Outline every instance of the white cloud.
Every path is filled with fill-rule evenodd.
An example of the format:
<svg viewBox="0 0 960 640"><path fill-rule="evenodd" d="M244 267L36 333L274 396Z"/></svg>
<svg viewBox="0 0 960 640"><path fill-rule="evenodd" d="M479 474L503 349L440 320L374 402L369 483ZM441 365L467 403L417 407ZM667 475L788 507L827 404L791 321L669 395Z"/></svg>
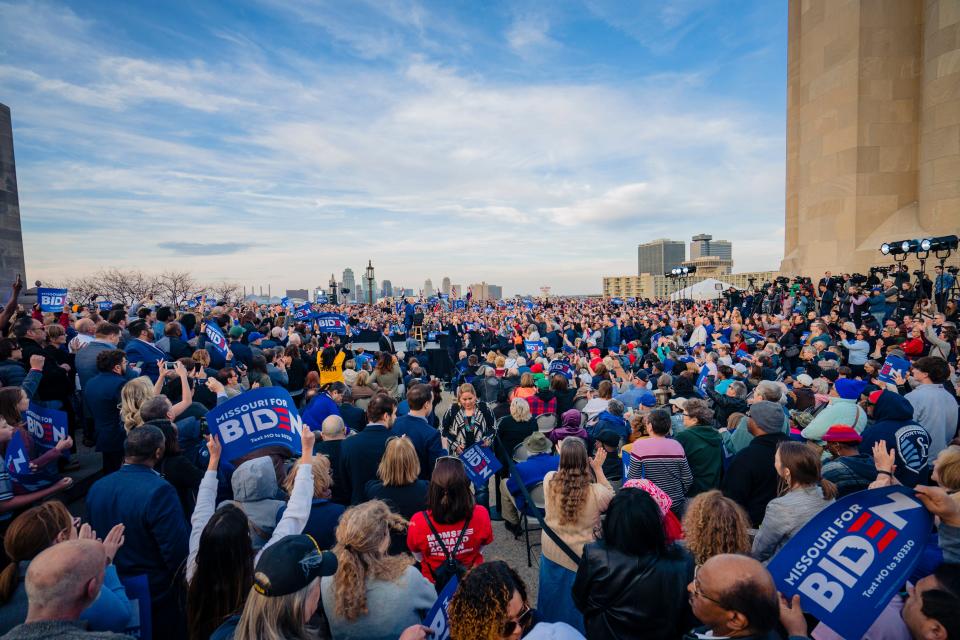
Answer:
<svg viewBox="0 0 960 640"><path fill-rule="evenodd" d="M773 268L782 246L783 168L782 122L705 92L698 72L657 74L620 84L561 81L521 83L490 79L478 70L467 71L427 52L437 42L437 21L416 4L390 3L366 8L378 16L369 33L357 32L349 46L363 50L362 39L385 29L384 48L409 52L384 65L337 65L295 56L271 64L247 35L222 27L216 39L232 52L226 59L160 59L141 56L90 35L94 25L52 5L32 5L29 17L36 29L26 40L0 21L0 38L19 50L0 70L0 79L12 89L22 208L30 272L41 277L62 276L65 261L82 270L108 265L164 268L170 252L152 250L160 243L201 243L237 246L228 271L248 283L276 273L272 286L308 286L323 281L323 274L373 258L380 278L408 284L450 276L456 282L501 281L512 293L551 283L557 292L598 292L601 275L635 270L635 244L655 236L686 238L700 231L733 240L739 269ZM289 9L302 19L324 17L340 43L350 24L342 8L298 2ZM548 23L514 21L510 40L519 50L550 46ZM190 256L190 267L221 275L224 257ZM402 44L412 38L424 44L416 54Z"/></svg>

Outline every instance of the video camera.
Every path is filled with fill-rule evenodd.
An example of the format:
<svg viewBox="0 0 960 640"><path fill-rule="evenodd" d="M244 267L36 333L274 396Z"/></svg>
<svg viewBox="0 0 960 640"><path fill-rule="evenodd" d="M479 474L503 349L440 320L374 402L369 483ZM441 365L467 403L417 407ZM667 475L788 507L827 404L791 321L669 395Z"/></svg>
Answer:
<svg viewBox="0 0 960 640"><path fill-rule="evenodd" d="M862 274L858 273L853 273L850 277L850 281L851 283L859 286L864 284L868 279L868 277Z"/></svg>
<svg viewBox="0 0 960 640"><path fill-rule="evenodd" d="M955 276L959 274L960 272L960 267L954 266L950 266L946 268L946 271Z"/></svg>

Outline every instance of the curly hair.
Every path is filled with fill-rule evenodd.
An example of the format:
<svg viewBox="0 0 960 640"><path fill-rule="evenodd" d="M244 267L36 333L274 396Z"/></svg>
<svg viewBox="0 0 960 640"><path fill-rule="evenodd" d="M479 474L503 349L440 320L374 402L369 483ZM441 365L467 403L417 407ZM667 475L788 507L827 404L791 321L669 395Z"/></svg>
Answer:
<svg viewBox="0 0 960 640"><path fill-rule="evenodd" d="M552 503L559 506L559 521L560 525L574 523L578 520L581 509L586 500L593 477L588 467L588 459L585 445L580 438L566 438L561 442L559 468L549 485L549 493Z"/></svg>
<svg viewBox="0 0 960 640"><path fill-rule="evenodd" d="M697 565L701 565L713 556L720 554L740 554L749 555L751 551L751 544L749 536L750 522L744 510L734 501L726 497L718 490L712 490L698 495L690 501L683 519L683 527L686 546L694 558Z"/></svg>
<svg viewBox="0 0 960 640"><path fill-rule="evenodd" d="M121 393L121 405L120 412L122 421L127 432L142 425L144 422L140 414L140 409L146 401L156 396L153 383L148 377L142 376L126 383L123 387Z"/></svg>
<svg viewBox="0 0 960 640"><path fill-rule="evenodd" d="M503 561L493 561L476 566L466 574L456 591L448 606L451 640L499 640L501 627L506 620L509 603L515 592L519 593L522 600L526 603L527 595L525 584L516 571Z"/></svg>
<svg viewBox="0 0 960 640"><path fill-rule="evenodd" d="M382 549L383 541L389 538L390 530L406 530L408 522L391 511L383 501L373 500L348 509L343 513L336 531L337 543L333 550L338 560L337 570L333 577L334 595L334 604L336 615L348 621L354 621L368 614L367 599L367 577L390 582L396 582L413 563L413 559L409 555L387 556Z"/></svg>

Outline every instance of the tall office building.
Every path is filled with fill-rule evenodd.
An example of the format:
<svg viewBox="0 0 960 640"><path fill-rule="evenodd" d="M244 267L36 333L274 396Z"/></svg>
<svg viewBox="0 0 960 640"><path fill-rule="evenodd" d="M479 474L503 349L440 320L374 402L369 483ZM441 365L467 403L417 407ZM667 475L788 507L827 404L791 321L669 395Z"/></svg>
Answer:
<svg viewBox="0 0 960 640"><path fill-rule="evenodd" d="M6 105L0 104L0 282L5 287L14 281L18 273L26 281L24 252L22 239L14 154L12 124L10 110Z"/></svg>
<svg viewBox="0 0 960 640"><path fill-rule="evenodd" d="M648 273L661 275L680 265L685 259L685 242L665 239L658 239L650 242L638 245L638 274Z"/></svg>
<svg viewBox="0 0 960 640"><path fill-rule="evenodd" d="M423 295L425 298L429 298L435 294L434 290L432 280L428 278L425 280L423 288Z"/></svg>
<svg viewBox="0 0 960 640"><path fill-rule="evenodd" d="M442 281L441 292L444 294L449 296L451 292L451 281L449 277L444 277Z"/></svg>
<svg viewBox="0 0 960 640"><path fill-rule="evenodd" d="M382 281L382 297L393 297L394 293L393 287L391 281L386 279Z"/></svg>
<svg viewBox="0 0 960 640"><path fill-rule="evenodd" d="M349 268L345 268L342 277L343 288L350 289L350 293L344 296L345 300L350 301L357 301L357 289L353 271Z"/></svg>
<svg viewBox="0 0 960 640"><path fill-rule="evenodd" d="M728 260L732 261L732 245L729 241L721 240L714 241L712 235L706 234L699 234L692 237L690 248L690 260L693 261L702 257L718 257L724 260Z"/></svg>

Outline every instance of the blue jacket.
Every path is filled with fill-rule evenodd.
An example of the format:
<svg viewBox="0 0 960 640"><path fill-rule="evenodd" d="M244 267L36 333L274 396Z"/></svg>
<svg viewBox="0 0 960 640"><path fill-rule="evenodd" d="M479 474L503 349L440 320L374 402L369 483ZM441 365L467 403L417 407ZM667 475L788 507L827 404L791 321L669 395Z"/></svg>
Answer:
<svg viewBox="0 0 960 640"><path fill-rule="evenodd" d="M250 365L253 353L250 346L238 340L229 342L229 349L233 354L233 360L234 364L241 364L248 367Z"/></svg>
<svg viewBox="0 0 960 640"><path fill-rule="evenodd" d="M862 433L862 440L858 448L861 453L872 455L873 446L880 441L885 442L888 449L893 449L896 453L895 477L904 485L912 487L925 480L932 471L929 453L931 442L930 433L913 419L914 409L908 400L897 393L886 390L880 394L873 411L873 422L868 424Z"/></svg>
<svg viewBox="0 0 960 640"><path fill-rule="evenodd" d="M315 431L320 430L323 422L325 418L331 415L341 415L339 408L333 399L326 393L318 393L302 413L302 421Z"/></svg>
<svg viewBox="0 0 960 640"><path fill-rule="evenodd" d="M175 488L147 465L125 464L121 469L97 481L91 486L86 499L86 507L91 525L97 531L108 532L118 523L125 524L125 543L119 550L114 561L121 576L147 575L153 600L164 598L179 585L178 573L185 564L188 551L189 529Z"/></svg>
<svg viewBox="0 0 960 640"><path fill-rule="evenodd" d="M101 373L89 380L84 390L84 399L94 421L96 444L96 450L102 452L122 452L126 434L121 419L119 407L122 387L126 384L127 379L112 372Z"/></svg>
<svg viewBox="0 0 960 640"><path fill-rule="evenodd" d="M336 543L336 537L335 533L340 519L345 510L345 506L322 498L313 498L309 518L302 532L313 537L320 549L324 550L333 548ZM278 523L285 511L286 506L282 506L277 515Z"/></svg>
<svg viewBox="0 0 960 640"><path fill-rule="evenodd" d="M138 339L132 339L126 344L125 351L127 355L128 362L132 364L142 362L141 370L142 374L147 376L155 383L160 374L159 369L156 363L159 360L168 360L169 358L163 351L151 344Z"/></svg>
<svg viewBox="0 0 960 640"><path fill-rule="evenodd" d="M406 435L411 441L415 447L420 464L419 478L429 481L437 458L446 455L441 443L441 438L439 430L430 426L424 418L408 415L400 416L396 421L392 429L394 435Z"/></svg>
<svg viewBox="0 0 960 640"><path fill-rule="evenodd" d="M27 369L20 361L9 359L4 361L0 362L0 384L6 387L21 386L24 378L26 377Z"/></svg>
<svg viewBox="0 0 960 640"><path fill-rule="evenodd" d="M602 430L609 429L620 435L621 439L625 441L629 438L630 428L628 424L624 418L612 414L608 411L601 411L598 415L598 420L591 430L591 438L595 438Z"/></svg>
<svg viewBox="0 0 960 640"><path fill-rule="evenodd" d="M558 470L560 458L559 456L546 453L531 455L527 460L516 465L516 470L521 479L528 490L537 484L542 482L547 473ZM513 475L507 479L507 488L513 498L518 510L522 513L526 505L525 499Z"/></svg>

